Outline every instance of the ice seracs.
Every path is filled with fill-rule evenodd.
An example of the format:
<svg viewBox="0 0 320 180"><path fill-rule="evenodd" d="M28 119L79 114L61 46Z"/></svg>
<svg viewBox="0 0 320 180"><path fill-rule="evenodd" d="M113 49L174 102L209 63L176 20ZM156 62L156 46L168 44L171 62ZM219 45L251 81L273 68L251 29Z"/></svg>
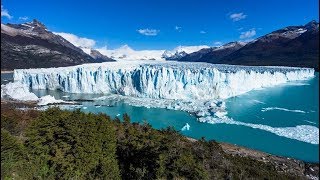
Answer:
<svg viewBox="0 0 320 180"><path fill-rule="evenodd" d="M37 101L38 99L38 98L35 94L30 92L29 89L29 87L25 84L20 83L22 82L9 82L9 83L5 85L1 85L1 98L6 98L14 100L27 101Z"/></svg>
<svg viewBox="0 0 320 180"><path fill-rule="evenodd" d="M88 64L68 67L41 69L19 69L14 71L14 80L19 82L33 89L42 89L59 90L71 93L86 93L119 94L127 96L142 97L140 98L199 100L224 99L242 94L252 90L276 85L290 81L307 79L314 77L314 69L306 68L272 67L256 67L244 66L218 65L202 63L165 62L153 61L124 61L120 62L110 62L98 64Z"/></svg>
<svg viewBox="0 0 320 180"><path fill-rule="evenodd" d="M74 103L72 102L66 102L62 100L58 100L53 97L54 96L47 95L39 98L33 93L29 91L29 87L19 82L11 82L5 85L1 85L1 99L8 99L20 101L32 101L37 102L37 105L42 106L50 104L65 103Z"/></svg>

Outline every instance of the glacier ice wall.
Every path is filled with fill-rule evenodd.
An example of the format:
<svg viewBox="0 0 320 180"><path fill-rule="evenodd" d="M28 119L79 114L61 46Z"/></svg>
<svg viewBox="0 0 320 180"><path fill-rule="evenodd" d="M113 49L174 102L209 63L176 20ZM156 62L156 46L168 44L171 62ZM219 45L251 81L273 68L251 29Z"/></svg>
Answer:
<svg viewBox="0 0 320 180"><path fill-rule="evenodd" d="M303 80L314 76L314 69L306 68L274 67L259 67L223 65L218 65L203 63L163 62L155 61L146 62L136 61L125 61L123 62L109 62L98 64L88 64L69 67L52 68L44 69L19 69L14 71L14 80L22 83L33 89L42 89L59 90L71 93L92 93L115 94L145 98L170 99L185 99L200 100L223 99L239 95L254 89L272 86L295 80Z"/></svg>

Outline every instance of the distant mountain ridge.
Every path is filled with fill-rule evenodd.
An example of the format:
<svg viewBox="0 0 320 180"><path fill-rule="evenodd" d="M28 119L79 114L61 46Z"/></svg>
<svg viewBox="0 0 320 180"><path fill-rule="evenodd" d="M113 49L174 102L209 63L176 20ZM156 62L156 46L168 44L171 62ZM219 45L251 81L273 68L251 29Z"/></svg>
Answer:
<svg viewBox="0 0 320 180"><path fill-rule="evenodd" d="M203 49L197 52L196 52L186 55L178 60L182 61L199 62L207 62L204 60L208 59L212 59L217 60L232 53L246 45L246 43L242 42L230 42L219 47L215 47Z"/></svg>
<svg viewBox="0 0 320 180"><path fill-rule="evenodd" d="M272 32L246 44L238 42L231 42L232 46L228 43L220 47L216 47L205 49L186 55L183 57L175 60L183 61L204 62L219 64L247 65L270 66L283 66L306 67L310 67L319 70L319 23L315 21L312 21L302 26L289 26Z"/></svg>
<svg viewBox="0 0 320 180"><path fill-rule="evenodd" d="M71 43L62 37L51 32L40 22L35 19L31 22L20 24L1 24L1 70L10 70L20 68L41 68L56 67L76 65L86 63L91 63L102 62L107 57L102 58L100 55L98 60L87 54L82 50Z"/></svg>
<svg viewBox="0 0 320 180"><path fill-rule="evenodd" d="M120 60L125 59L136 60L134 59L147 60L170 60L194 62L205 62L217 64L251 65L268 66L286 66L309 67L319 70L319 23L314 20L304 25L296 26L289 26L272 32L247 43L241 42L230 42L219 47L199 46L179 46L171 51L165 50L147 50L135 51L128 46L123 46L119 51L99 49L99 51L88 47L78 47L59 35L51 32L40 21L34 20L31 22L20 24L1 24L1 70L10 70L20 68L41 68L69 66L87 63L96 63L110 61L115 61L114 58Z"/></svg>

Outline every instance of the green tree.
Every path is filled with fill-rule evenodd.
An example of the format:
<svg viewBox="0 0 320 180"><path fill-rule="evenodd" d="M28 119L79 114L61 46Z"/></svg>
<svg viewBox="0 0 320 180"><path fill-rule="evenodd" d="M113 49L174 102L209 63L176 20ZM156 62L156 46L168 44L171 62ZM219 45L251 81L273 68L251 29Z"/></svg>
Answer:
<svg viewBox="0 0 320 180"><path fill-rule="evenodd" d="M106 116L100 115L86 114L78 110L72 112L60 110L56 108L52 108L42 113L30 126L27 130L27 134L28 140L26 145L32 156L40 158L43 163L39 163L42 165L41 169L48 169L47 174L41 175L45 177L50 175L50 172L54 172L54 177L57 178L69 179L73 178L88 179L95 179L99 178L104 179L119 179L119 170L115 154L116 150L116 142L115 131L110 121ZM34 157L33 162L38 163Z"/></svg>
<svg viewBox="0 0 320 180"><path fill-rule="evenodd" d="M3 129L1 129L1 179L17 177L20 169L18 168L24 163L22 162L25 157L23 144L15 137L10 134L7 130Z"/></svg>

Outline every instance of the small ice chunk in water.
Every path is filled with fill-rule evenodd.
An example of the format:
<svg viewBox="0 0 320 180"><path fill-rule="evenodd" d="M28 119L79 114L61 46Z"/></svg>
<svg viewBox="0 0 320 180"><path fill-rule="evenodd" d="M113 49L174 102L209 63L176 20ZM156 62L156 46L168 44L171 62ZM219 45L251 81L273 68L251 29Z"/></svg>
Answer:
<svg viewBox="0 0 320 180"><path fill-rule="evenodd" d="M87 109L87 107L83 107L83 109Z"/></svg>
<svg viewBox="0 0 320 180"><path fill-rule="evenodd" d="M190 128L190 126L187 122L184 127L183 125L183 128L181 130L183 131L191 129Z"/></svg>
<svg viewBox="0 0 320 180"><path fill-rule="evenodd" d="M220 118L221 118L227 115L227 111L218 111L214 113L214 115Z"/></svg>
<svg viewBox="0 0 320 180"><path fill-rule="evenodd" d="M118 116L120 116L120 114L115 115Z"/></svg>

